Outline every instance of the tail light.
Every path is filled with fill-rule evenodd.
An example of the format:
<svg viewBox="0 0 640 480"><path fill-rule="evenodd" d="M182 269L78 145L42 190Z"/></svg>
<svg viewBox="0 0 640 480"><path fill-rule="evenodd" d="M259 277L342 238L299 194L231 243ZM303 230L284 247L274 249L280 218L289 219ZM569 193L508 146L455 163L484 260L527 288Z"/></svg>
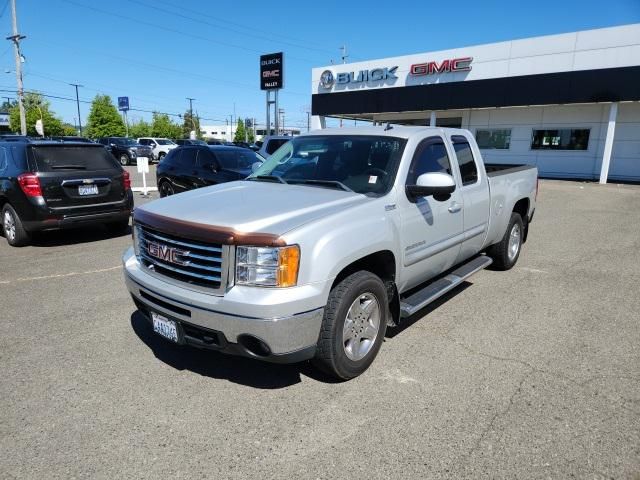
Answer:
<svg viewBox="0 0 640 480"><path fill-rule="evenodd" d="M32 173L23 173L17 177L20 187L27 197L40 197L43 195L41 186L39 178L36 174Z"/></svg>
<svg viewBox="0 0 640 480"><path fill-rule="evenodd" d="M123 169L123 178L124 186L125 190L130 190L131 188L131 182L130 175L128 171Z"/></svg>

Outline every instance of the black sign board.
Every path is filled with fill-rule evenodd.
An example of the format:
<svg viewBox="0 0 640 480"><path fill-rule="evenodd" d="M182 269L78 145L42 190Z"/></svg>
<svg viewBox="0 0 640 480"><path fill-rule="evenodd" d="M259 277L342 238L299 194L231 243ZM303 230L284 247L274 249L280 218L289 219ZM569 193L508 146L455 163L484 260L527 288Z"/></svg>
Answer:
<svg viewBox="0 0 640 480"><path fill-rule="evenodd" d="M284 81L283 52L279 52L277 53L268 54L260 56L260 88L263 90L283 89Z"/></svg>
<svg viewBox="0 0 640 480"><path fill-rule="evenodd" d="M129 110L129 98L127 97L118 97L118 108L120 111L124 111Z"/></svg>

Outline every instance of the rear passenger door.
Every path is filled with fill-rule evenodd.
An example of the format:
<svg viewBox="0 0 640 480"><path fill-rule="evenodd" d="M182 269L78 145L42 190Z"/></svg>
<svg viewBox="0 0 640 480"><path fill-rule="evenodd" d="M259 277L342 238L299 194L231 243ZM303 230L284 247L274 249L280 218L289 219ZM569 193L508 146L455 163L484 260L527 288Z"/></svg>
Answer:
<svg viewBox="0 0 640 480"><path fill-rule="evenodd" d="M190 190L198 187L197 174L197 159L198 151L197 147L189 146L180 147L180 154L173 163L171 172L174 185L180 191Z"/></svg>
<svg viewBox="0 0 640 480"><path fill-rule="evenodd" d="M481 160L480 153L474 150L474 142L462 134L449 136L455 152L455 163L459 173L458 187L462 195L463 205L464 240L457 261L461 262L478 253L482 247L488 227L490 204L490 194L487 180L483 167L477 163Z"/></svg>

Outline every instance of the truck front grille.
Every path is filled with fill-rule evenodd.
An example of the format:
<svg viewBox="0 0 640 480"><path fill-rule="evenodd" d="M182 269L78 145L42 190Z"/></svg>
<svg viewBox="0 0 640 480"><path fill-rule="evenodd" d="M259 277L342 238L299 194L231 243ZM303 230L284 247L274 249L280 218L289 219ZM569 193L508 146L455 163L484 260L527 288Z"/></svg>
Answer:
<svg viewBox="0 0 640 480"><path fill-rule="evenodd" d="M220 244L208 243L187 239L155 230L143 225L136 225L139 244L139 255L141 263L151 272L177 281L200 290L213 291L220 291L226 280L228 266L226 260L228 256L228 247Z"/></svg>

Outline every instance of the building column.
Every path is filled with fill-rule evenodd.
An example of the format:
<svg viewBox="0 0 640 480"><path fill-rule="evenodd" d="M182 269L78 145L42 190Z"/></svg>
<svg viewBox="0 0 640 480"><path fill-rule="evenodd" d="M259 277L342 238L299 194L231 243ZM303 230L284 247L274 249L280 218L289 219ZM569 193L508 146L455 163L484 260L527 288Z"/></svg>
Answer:
<svg viewBox="0 0 640 480"><path fill-rule="evenodd" d="M610 106L609 117L602 162L599 184L606 184L608 177L613 146L618 106L618 102L613 102Z"/></svg>
<svg viewBox="0 0 640 480"><path fill-rule="evenodd" d="M430 114L430 121L429 126L434 127L436 126L436 113L435 111L431 111Z"/></svg>
<svg viewBox="0 0 640 480"><path fill-rule="evenodd" d="M326 118L323 116L312 115L311 120L311 130L324 129L326 128Z"/></svg>

